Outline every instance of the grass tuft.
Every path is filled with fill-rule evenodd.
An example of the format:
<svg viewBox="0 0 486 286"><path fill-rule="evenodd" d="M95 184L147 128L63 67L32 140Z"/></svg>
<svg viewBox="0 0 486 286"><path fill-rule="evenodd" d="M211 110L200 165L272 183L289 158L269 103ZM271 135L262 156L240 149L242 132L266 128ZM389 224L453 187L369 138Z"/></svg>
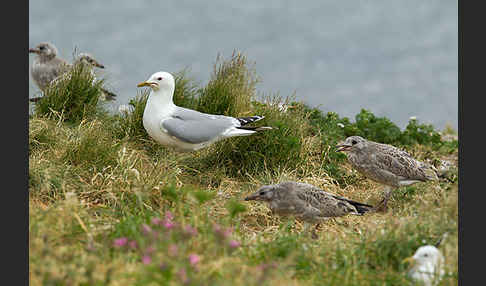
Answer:
<svg viewBox="0 0 486 286"><path fill-rule="evenodd" d="M59 118L64 121L74 123L78 123L84 119L91 119L103 111L98 104L99 99L102 93L103 79L95 79L90 67L82 63L78 63L61 78L47 88L42 99L35 104L34 115L52 118Z"/></svg>

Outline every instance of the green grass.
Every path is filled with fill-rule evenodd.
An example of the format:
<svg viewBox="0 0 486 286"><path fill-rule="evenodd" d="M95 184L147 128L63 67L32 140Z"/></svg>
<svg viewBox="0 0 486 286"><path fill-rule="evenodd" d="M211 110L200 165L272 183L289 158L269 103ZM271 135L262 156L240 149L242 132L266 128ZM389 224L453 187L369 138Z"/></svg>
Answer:
<svg viewBox="0 0 486 286"><path fill-rule="evenodd" d="M74 65L72 69L63 77L54 84L49 85L44 94L43 98L35 104L34 112L36 116L43 117L57 118L67 122L77 123L86 118L91 118L104 112L99 102L102 91L103 79L96 79L91 72L90 67L81 63Z"/></svg>
<svg viewBox="0 0 486 286"><path fill-rule="evenodd" d="M141 89L130 102L133 113L109 115L96 103L94 90L92 100L71 97L80 88L97 90L100 86L90 84L90 77L73 74L72 80L78 85L64 84L49 92L60 95L58 99L47 97L39 102L46 112L37 112L29 121L29 259L30 283L34 285L414 285L404 274L409 266L401 261L412 254L419 245L434 243L445 232L450 233L440 247L446 259L446 275L440 285L458 285L458 241L457 237L458 197L457 169L452 169L447 179L419 184L397 190L389 201L389 212L337 218L321 224L316 241L302 231L304 226L298 221L276 217L262 203L242 201L244 197L262 185L289 180L311 183L328 191L373 205L381 200L383 187L365 178L349 167L344 154L334 152L334 146L349 135L361 135L373 140L390 143L402 147L421 160L427 160L438 166L441 160L448 160L457 165L457 140L442 140L443 136L456 134L450 128L442 132L412 119L403 131L387 118L380 118L363 109L353 121L332 112L324 113L319 110L277 95L263 97L265 104L255 99L257 79L254 68L243 55L235 52L228 60L218 56L209 83L202 87L191 78L188 69L176 73L176 104L207 112L236 116L265 115L256 125L275 128L248 137L230 138L194 153L180 153L155 143L143 129L142 118L148 92ZM84 109L78 104L84 100L93 104ZM289 106L287 111L278 110L281 101Z"/></svg>

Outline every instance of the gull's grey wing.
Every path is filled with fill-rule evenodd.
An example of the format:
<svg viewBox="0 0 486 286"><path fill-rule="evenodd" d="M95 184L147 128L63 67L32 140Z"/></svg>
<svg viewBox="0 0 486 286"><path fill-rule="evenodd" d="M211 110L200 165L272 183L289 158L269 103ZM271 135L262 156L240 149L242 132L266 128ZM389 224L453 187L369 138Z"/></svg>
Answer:
<svg viewBox="0 0 486 286"><path fill-rule="evenodd" d="M235 123L235 119L230 117L206 114L183 108L179 108L172 116L171 118L162 121L161 127L167 131L170 135L175 137L182 141L189 143L196 144L210 141L222 135L225 131L234 126L238 126Z"/></svg>

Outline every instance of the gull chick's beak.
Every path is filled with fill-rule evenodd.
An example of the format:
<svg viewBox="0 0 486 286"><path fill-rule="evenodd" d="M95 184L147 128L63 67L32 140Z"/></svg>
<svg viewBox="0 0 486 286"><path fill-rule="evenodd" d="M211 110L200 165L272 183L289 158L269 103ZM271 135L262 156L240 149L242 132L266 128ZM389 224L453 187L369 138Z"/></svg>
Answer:
<svg viewBox="0 0 486 286"><path fill-rule="evenodd" d="M343 143L344 144L340 144L336 145L336 152L339 152L348 150L351 146Z"/></svg>
<svg viewBox="0 0 486 286"><path fill-rule="evenodd" d="M101 64L95 61L93 62L94 66L95 66L99 68L104 69L105 68L104 65Z"/></svg>
<svg viewBox="0 0 486 286"><path fill-rule="evenodd" d="M39 54L40 52L40 50L32 48L29 48L29 53L35 53Z"/></svg>
<svg viewBox="0 0 486 286"><path fill-rule="evenodd" d="M251 195L250 195L244 198L246 199L243 200L247 201L254 200L258 200L258 194L253 194Z"/></svg>

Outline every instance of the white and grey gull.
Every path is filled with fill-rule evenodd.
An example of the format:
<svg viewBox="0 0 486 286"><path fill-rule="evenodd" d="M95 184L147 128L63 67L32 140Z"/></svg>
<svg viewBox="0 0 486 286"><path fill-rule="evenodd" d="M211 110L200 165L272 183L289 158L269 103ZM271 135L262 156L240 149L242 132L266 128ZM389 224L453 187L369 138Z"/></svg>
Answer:
<svg viewBox="0 0 486 286"><path fill-rule="evenodd" d="M170 73L161 71L153 74L149 79L137 85L139 87L150 87L151 91L148 97L143 116L143 125L150 137L162 145L169 146L179 151L185 152L198 150L208 146L217 141L230 137L251 135L257 132L272 129L271 127L259 127L247 126L247 124L263 119L263 116L238 117L238 118L228 116L208 114L177 106L173 103L173 96L175 89L175 82L174 78Z"/></svg>

